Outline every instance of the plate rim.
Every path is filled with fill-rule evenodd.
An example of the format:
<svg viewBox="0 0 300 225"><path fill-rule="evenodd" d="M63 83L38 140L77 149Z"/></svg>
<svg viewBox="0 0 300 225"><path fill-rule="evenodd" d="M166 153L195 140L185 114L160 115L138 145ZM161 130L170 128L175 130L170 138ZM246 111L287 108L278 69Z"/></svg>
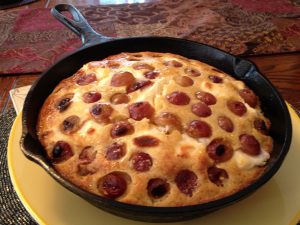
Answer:
<svg viewBox="0 0 300 225"><path fill-rule="evenodd" d="M13 169L12 160L12 150L14 143L13 144L15 137L17 131L16 130L20 123L23 123L20 121L22 118L22 112L20 112L16 117L16 118L13 123L12 127L10 131L7 148L7 162L10 179L12 183L14 189L17 195L25 209L29 214L35 221L36 222L41 225L48 225L48 224L33 208L28 200L24 195L20 189L19 181L17 181L14 168ZM291 119L297 121L300 125L300 118L296 113L292 106L287 102L285 100ZM295 221L300 218L300 210L291 220L288 224L291 225L295 225ZM293 128L294 124L292 124Z"/></svg>

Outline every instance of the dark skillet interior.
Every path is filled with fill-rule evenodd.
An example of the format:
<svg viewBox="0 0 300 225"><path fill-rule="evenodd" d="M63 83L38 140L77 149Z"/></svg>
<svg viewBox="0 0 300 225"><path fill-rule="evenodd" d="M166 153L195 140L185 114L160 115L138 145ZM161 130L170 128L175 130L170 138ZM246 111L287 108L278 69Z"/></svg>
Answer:
<svg viewBox="0 0 300 225"><path fill-rule="evenodd" d="M132 219L153 222L169 222L189 219L218 209L235 202L245 197L254 191L270 179L279 168L283 160L289 149L291 138L291 123L290 116L284 101L272 85L264 76L260 74L255 65L248 61L234 56L214 48L194 42L180 39L157 37L139 37L113 40L109 41L82 49L66 57L58 62L42 75L38 81L33 85L25 101L23 112L23 137L22 142L23 146L22 150L26 156L40 165L61 184L98 207L115 214ZM137 52L140 51L168 52L178 54L190 58L202 61L220 69L238 79L243 81L259 96L264 113L270 119L272 124L270 134L274 140L274 149L266 171L261 178L247 188L229 197L209 203L183 207L168 207L160 208L130 205L103 198L83 191L61 178L53 169L44 154L44 151L37 139L36 132L36 126L39 110L47 97L61 80L72 75L86 63L95 60L100 60L108 56L124 52Z"/></svg>

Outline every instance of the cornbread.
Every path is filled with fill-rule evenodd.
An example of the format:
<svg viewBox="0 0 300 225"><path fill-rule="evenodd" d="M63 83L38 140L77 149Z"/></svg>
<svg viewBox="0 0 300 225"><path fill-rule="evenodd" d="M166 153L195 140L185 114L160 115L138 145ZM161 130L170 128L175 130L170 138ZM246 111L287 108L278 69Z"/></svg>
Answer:
<svg viewBox="0 0 300 225"><path fill-rule="evenodd" d="M72 76L60 82L45 102L40 112L37 127L38 137L54 167L63 177L81 188L98 195L118 201L137 205L156 206L179 206L192 205L216 200L235 193L248 186L260 177L270 156L273 146L272 138L267 134L271 123L263 114L260 107L260 101L256 94L242 82L211 66L196 60L169 53L147 52L116 54L100 61L93 61L86 64Z"/></svg>

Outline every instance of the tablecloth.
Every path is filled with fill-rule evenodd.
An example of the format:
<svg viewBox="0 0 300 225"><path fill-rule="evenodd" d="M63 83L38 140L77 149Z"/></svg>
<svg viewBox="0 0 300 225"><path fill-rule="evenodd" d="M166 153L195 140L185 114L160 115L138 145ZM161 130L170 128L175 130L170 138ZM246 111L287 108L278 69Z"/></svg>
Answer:
<svg viewBox="0 0 300 225"><path fill-rule="evenodd" d="M300 51L300 4L299 0L203 0L155 0L151 3L79 7L79 9L95 30L107 36L114 37L146 36L150 35L175 37L187 39L211 45L236 55L258 55ZM81 46L79 38L52 17L49 9L39 8L37 9L27 9L10 12L0 12L0 74L12 74L42 72L64 55L73 51Z"/></svg>

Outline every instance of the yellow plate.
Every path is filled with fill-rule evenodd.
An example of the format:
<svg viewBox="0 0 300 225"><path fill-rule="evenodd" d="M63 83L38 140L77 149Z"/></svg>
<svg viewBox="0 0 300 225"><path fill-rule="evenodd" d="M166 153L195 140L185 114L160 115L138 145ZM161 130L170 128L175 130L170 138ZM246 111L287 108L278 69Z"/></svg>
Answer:
<svg viewBox="0 0 300 225"><path fill-rule="evenodd" d="M14 187L22 203L35 220L40 224L59 225L81 225L85 224L92 225L96 224L111 225L119 224L126 225L141 225L146 223L133 221L121 218L107 213L93 206L64 188L55 181L39 166L25 158L20 149L19 142L21 135L21 116L19 115L16 119L12 128L8 145L8 165L11 178ZM175 223L188 225L205 224L215 225L219 224L226 225L263 225L267 224L278 225L295 225L300 217L300 181L299 177L300 165L300 120L290 107L290 113L292 118L293 130L293 136L291 148L281 168L275 176L261 188L249 197L235 204L205 216L190 221Z"/></svg>

